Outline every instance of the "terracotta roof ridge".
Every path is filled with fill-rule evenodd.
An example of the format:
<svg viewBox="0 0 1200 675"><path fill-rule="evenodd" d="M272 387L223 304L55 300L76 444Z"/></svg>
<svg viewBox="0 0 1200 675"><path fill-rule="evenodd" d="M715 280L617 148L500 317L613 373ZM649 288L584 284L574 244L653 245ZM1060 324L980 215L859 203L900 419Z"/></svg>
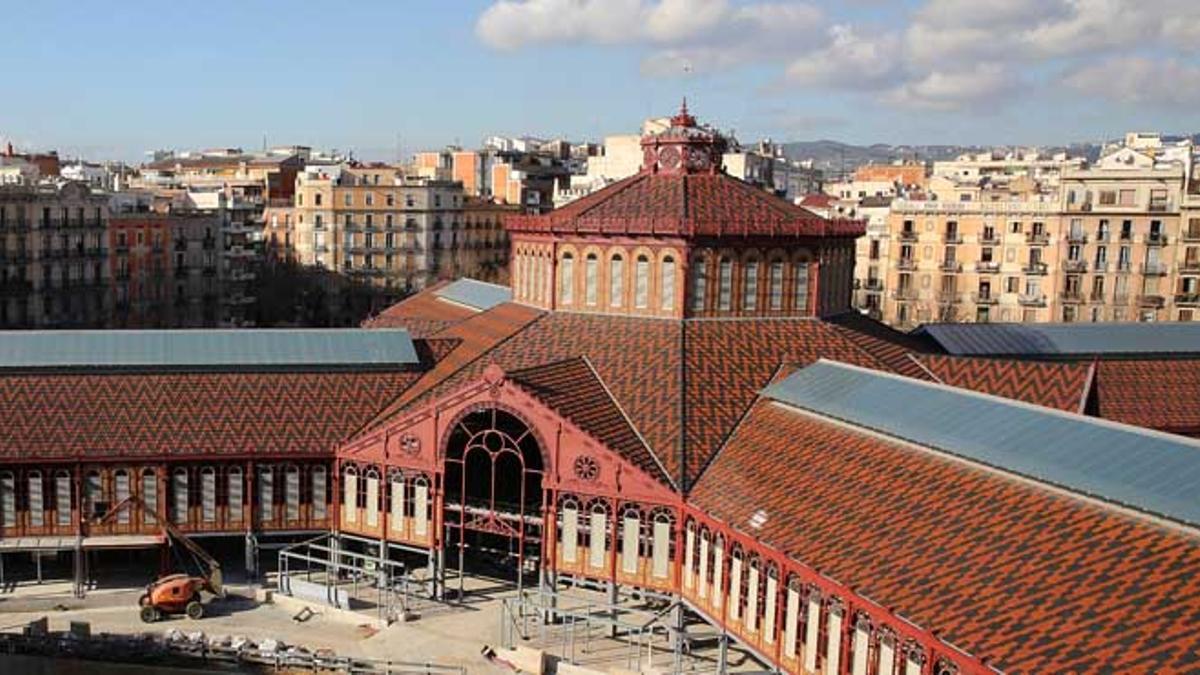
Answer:
<svg viewBox="0 0 1200 675"><path fill-rule="evenodd" d="M646 449L653 460L672 487L678 488L677 483L663 464L657 454L634 423L606 383L585 354L578 357L591 372L635 435Z"/></svg>

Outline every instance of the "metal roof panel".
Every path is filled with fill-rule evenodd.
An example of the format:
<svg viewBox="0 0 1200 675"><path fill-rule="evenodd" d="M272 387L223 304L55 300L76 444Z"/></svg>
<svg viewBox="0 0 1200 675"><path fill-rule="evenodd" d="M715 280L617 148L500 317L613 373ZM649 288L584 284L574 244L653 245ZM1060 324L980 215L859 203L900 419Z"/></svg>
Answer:
<svg viewBox="0 0 1200 675"><path fill-rule="evenodd" d="M512 290L508 287L467 278L462 278L435 290L435 295L449 301L483 311L512 300Z"/></svg>
<svg viewBox="0 0 1200 675"><path fill-rule="evenodd" d="M1200 354L1200 322L1167 323L1137 322L1130 323L990 324L926 324L917 329L913 334L929 336L939 343L948 353L956 355L1074 355L1081 356L1095 354Z"/></svg>
<svg viewBox="0 0 1200 675"><path fill-rule="evenodd" d="M779 402L1100 499L1194 525L1200 525L1200 500L1195 487L1200 484L1200 441L932 383L928 383L830 361L820 361L767 387L762 394Z"/></svg>

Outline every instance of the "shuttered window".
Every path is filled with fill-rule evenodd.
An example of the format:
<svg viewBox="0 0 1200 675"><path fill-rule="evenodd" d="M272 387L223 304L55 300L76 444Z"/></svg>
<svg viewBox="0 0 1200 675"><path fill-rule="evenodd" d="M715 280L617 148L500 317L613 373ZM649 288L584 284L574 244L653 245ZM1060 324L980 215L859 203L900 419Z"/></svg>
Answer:
<svg viewBox="0 0 1200 675"><path fill-rule="evenodd" d="M711 599L712 605L719 605L722 597L723 569L723 557L724 539L719 535L714 542L713 577Z"/></svg>
<svg viewBox="0 0 1200 675"><path fill-rule="evenodd" d="M146 524L153 524L157 522L158 504L158 487L157 474L151 469L145 469L142 474L142 479L141 498L149 512L144 514Z"/></svg>
<svg viewBox="0 0 1200 675"><path fill-rule="evenodd" d="M369 471L366 475L366 524L371 527L377 526L379 515L379 476L373 471Z"/></svg>
<svg viewBox="0 0 1200 675"><path fill-rule="evenodd" d="M40 472L34 471L29 474L27 480L28 484L29 502L29 513L30 525L33 527L40 527L44 526L44 511L43 478Z"/></svg>
<svg viewBox="0 0 1200 675"><path fill-rule="evenodd" d="M312 467L311 475L312 491L312 498L311 496L313 518L320 520L327 518L327 497L326 478L327 472L325 467L321 466Z"/></svg>
<svg viewBox="0 0 1200 675"><path fill-rule="evenodd" d="M623 305L623 284L624 276L623 260L619 255L613 257L610 261L610 307L618 308Z"/></svg>
<svg viewBox="0 0 1200 675"><path fill-rule="evenodd" d="M71 508L71 479L68 473L64 471L56 473L55 482L56 516L56 521L59 526L70 526L72 517Z"/></svg>
<svg viewBox="0 0 1200 675"><path fill-rule="evenodd" d="M652 551L652 576L657 579L667 579L669 570L669 560L670 534L671 525L669 520L664 517L660 517L655 520L653 528Z"/></svg>
<svg viewBox="0 0 1200 675"><path fill-rule="evenodd" d="M808 290L809 272L807 263L797 263L794 267L795 288L794 293L794 308L798 311L803 311L807 310L808 304Z"/></svg>
<svg viewBox="0 0 1200 675"><path fill-rule="evenodd" d="M783 307L783 264L780 260L771 262L769 274L769 308L773 311L780 311Z"/></svg>
<svg viewBox="0 0 1200 675"><path fill-rule="evenodd" d="M668 257L663 260L661 267L661 306L663 310L669 311L674 309L674 302L676 293L675 286L675 263L672 258Z"/></svg>
<svg viewBox="0 0 1200 675"><path fill-rule="evenodd" d="M15 527L17 521L16 504L16 480L15 475L11 472L0 473L0 513L4 527Z"/></svg>
<svg viewBox="0 0 1200 675"><path fill-rule="evenodd" d="M588 306L595 306L597 303L597 291L598 261L594 254L588 256L585 262L585 301Z"/></svg>
<svg viewBox="0 0 1200 675"><path fill-rule="evenodd" d="M285 490L286 517L289 522L294 522L300 520L300 468L294 465L290 465L286 467Z"/></svg>
<svg viewBox="0 0 1200 675"><path fill-rule="evenodd" d="M426 479L422 478L418 478L414 483L413 494L414 511L413 516L414 532L416 536L422 537L428 534L428 510L429 488Z"/></svg>
<svg viewBox="0 0 1200 675"><path fill-rule="evenodd" d="M189 502L188 495L188 475L187 471L183 469L179 469L173 474L172 487L173 496L171 517L173 522L178 523L186 523L188 515L188 506Z"/></svg>
<svg viewBox="0 0 1200 675"><path fill-rule="evenodd" d="M623 518L622 543L622 571L628 574L636 574L638 569L639 553L640 520L636 514L630 513Z"/></svg>
<svg viewBox="0 0 1200 675"><path fill-rule="evenodd" d="M574 262L572 254L565 254L560 263L560 286L559 301L563 304L569 305L573 303L574 275Z"/></svg>
<svg viewBox="0 0 1200 675"><path fill-rule="evenodd" d="M775 639L776 620L777 584L777 579L774 569L767 574L763 626L764 638L767 643L774 643Z"/></svg>
<svg viewBox="0 0 1200 675"><path fill-rule="evenodd" d="M237 467L231 467L227 473L227 500L228 516L231 521L241 521L243 518L243 506L244 502L243 483L243 473L241 469Z"/></svg>
<svg viewBox="0 0 1200 675"><path fill-rule="evenodd" d="M602 508L596 507L590 515L589 550L589 564L592 568L599 569L603 568L607 556L606 537L607 528L606 513Z"/></svg>
<svg viewBox="0 0 1200 675"><path fill-rule="evenodd" d="M649 260L643 256L639 256L636 261L635 278L635 307L639 309L644 309L648 307L649 291Z"/></svg>
<svg viewBox="0 0 1200 675"><path fill-rule="evenodd" d="M130 476L128 471L124 469L120 469L115 472L114 477L114 506L123 502L130 497ZM117 514L116 518L118 523L124 525L129 523L131 519L131 509L126 507L121 509Z"/></svg>
<svg viewBox="0 0 1200 675"><path fill-rule="evenodd" d="M747 311L756 311L757 307L758 285L758 277L759 263L756 261L751 261L746 264L743 291L743 309Z"/></svg>
<svg viewBox="0 0 1200 675"><path fill-rule="evenodd" d="M562 544L563 558L565 562L572 563L577 562L577 553L578 535L577 531L578 523L578 510L573 506L564 506L562 510L562 517L563 521L562 530Z"/></svg>
<svg viewBox="0 0 1200 675"><path fill-rule="evenodd" d="M390 483L390 522L389 527L392 532L402 532L404 528L404 479L402 474L396 473L391 476Z"/></svg>
<svg viewBox="0 0 1200 675"><path fill-rule="evenodd" d="M357 520L357 475L353 468L349 468L344 472L343 509L343 517L346 522L354 524Z"/></svg>
<svg viewBox="0 0 1200 675"><path fill-rule="evenodd" d="M85 510L82 516L86 519L94 518L103 515L104 506L101 481L101 477L99 471L92 471L87 474L84 482Z"/></svg>
<svg viewBox="0 0 1200 675"><path fill-rule="evenodd" d="M745 620L745 624L748 631L752 633L756 632L758 628L759 590L759 569L757 564L751 564L748 574Z"/></svg>
<svg viewBox="0 0 1200 675"><path fill-rule="evenodd" d="M202 518L203 522L208 523L212 523L216 521L216 495L217 489L215 468L210 467L206 467L201 470L201 496Z"/></svg>
<svg viewBox="0 0 1200 675"><path fill-rule="evenodd" d="M270 521L274 520L274 474L273 467L267 466L259 468L258 479L258 513L260 521Z"/></svg>
<svg viewBox="0 0 1200 675"><path fill-rule="evenodd" d="M722 311L727 311L731 309L732 301L732 262L726 258L719 261L718 296L718 309Z"/></svg>

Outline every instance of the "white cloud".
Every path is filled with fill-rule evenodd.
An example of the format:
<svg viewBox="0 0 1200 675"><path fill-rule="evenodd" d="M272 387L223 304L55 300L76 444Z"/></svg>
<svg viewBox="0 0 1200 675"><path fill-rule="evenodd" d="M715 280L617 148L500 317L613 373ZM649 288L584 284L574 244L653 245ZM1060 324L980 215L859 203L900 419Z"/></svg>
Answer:
<svg viewBox="0 0 1200 675"><path fill-rule="evenodd" d="M1064 83L1079 93L1126 104L1169 105L1192 105L1200 103L1200 66L1183 63L1175 59L1156 60L1138 56L1112 58L1097 64L1076 69L1064 76Z"/></svg>
<svg viewBox="0 0 1200 675"><path fill-rule="evenodd" d="M900 106L922 109L949 111L973 108L977 109L986 104L1003 100L1015 91L1021 84L1014 74L999 64L981 64L967 70L949 71L936 70L898 86L885 95L885 100Z"/></svg>
<svg viewBox="0 0 1200 675"><path fill-rule="evenodd" d="M899 74L902 63L899 37L893 34L884 34L867 37L859 34L854 27L847 25L835 25L829 29L830 44L825 48L795 60L787 67L785 74L787 82L799 85L829 85L851 89L876 87L893 79Z"/></svg>

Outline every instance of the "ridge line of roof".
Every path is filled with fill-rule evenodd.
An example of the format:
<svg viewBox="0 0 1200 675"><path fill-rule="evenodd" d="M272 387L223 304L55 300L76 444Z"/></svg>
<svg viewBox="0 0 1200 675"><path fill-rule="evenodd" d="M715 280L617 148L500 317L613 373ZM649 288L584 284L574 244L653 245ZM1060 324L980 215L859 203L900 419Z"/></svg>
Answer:
<svg viewBox="0 0 1200 675"><path fill-rule="evenodd" d="M1004 479L1080 502L1101 510L1179 533L1192 539L1200 540L1200 526L1177 520L1156 512L1150 511L1034 476L1029 475L952 452L943 448L925 444L871 427L768 397L770 403L781 408L842 429L926 454Z"/></svg>
<svg viewBox="0 0 1200 675"><path fill-rule="evenodd" d="M677 483L663 464L655 451L644 437L640 430L628 415L603 378L595 368L585 353L579 357L592 373L607 395L639 440L647 450L652 458L672 487L678 489Z"/></svg>
<svg viewBox="0 0 1200 675"><path fill-rule="evenodd" d="M857 371L871 376L892 378L913 385L945 391L953 394L980 398L991 402L1013 407L1017 407L1086 424L1090 424L1192 446L1200 451L1200 440L1189 437L1107 419L1085 415L969 389L940 383L923 381L893 373L874 370L821 357L813 363L826 363L833 367Z"/></svg>
<svg viewBox="0 0 1200 675"><path fill-rule="evenodd" d="M1077 411L1079 415L1086 415L1086 410L1087 402L1091 396L1098 368L1098 359L1093 359L1088 366L1088 372L1079 405Z"/></svg>
<svg viewBox="0 0 1200 675"><path fill-rule="evenodd" d="M696 475L695 481L697 485L704 477L708 469L715 464L717 459L726 448L754 409L762 400L774 401L758 392L740 415L729 431L722 439L715 452L714 451ZM782 361L776 365L775 369L767 383L774 382L776 378L783 369L787 367L788 362Z"/></svg>
<svg viewBox="0 0 1200 675"><path fill-rule="evenodd" d="M904 356L911 360L915 364L924 372L930 376L934 382L941 384L945 384L944 380L939 377L929 368L915 355L913 353L906 350L906 351Z"/></svg>

